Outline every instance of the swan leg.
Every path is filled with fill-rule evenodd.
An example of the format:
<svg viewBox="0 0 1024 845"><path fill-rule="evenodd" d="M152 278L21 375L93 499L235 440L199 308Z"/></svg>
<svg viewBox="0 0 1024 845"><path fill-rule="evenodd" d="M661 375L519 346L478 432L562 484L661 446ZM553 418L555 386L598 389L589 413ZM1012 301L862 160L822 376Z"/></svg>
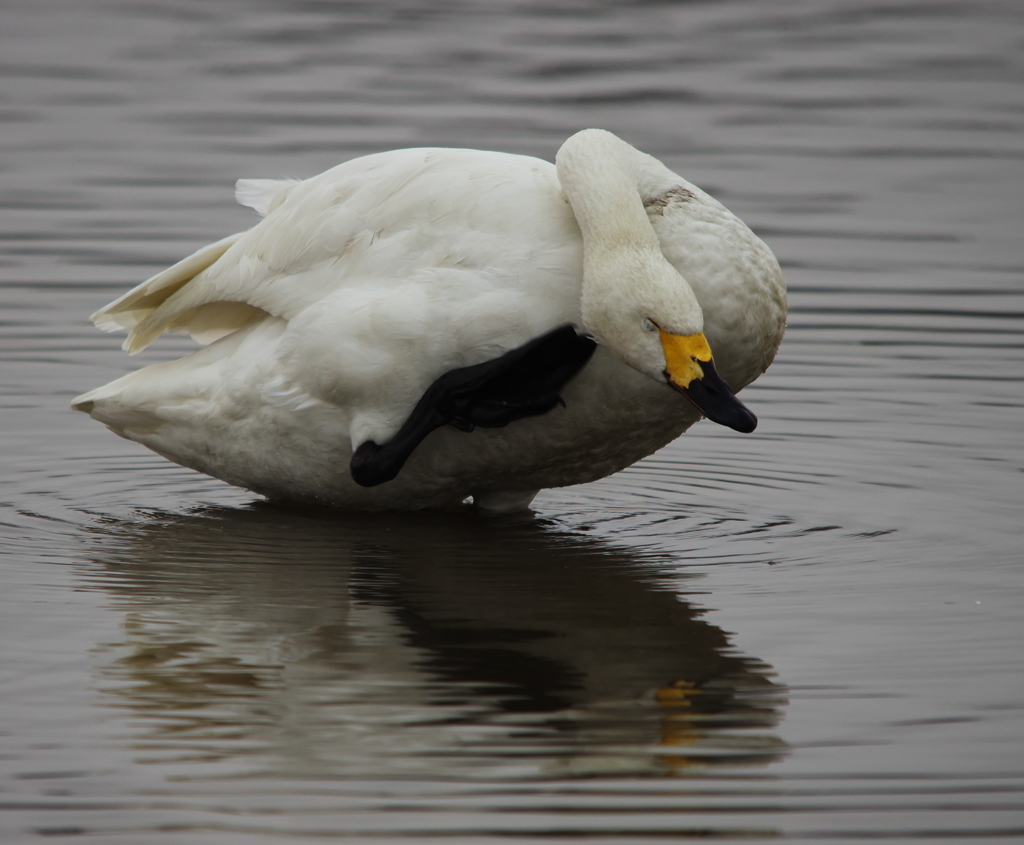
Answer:
<svg viewBox="0 0 1024 845"><path fill-rule="evenodd" d="M530 491L493 491L473 493L473 504L479 510L491 514L500 514L517 512L527 509L540 490Z"/></svg>
<svg viewBox="0 0 1024 845"><path fill-rule="evenodd" d="M490 361L449 371L440 377L428 388L394 438L382 446L372 441L363 442L354 452L350 464L352 479L362 486L371 487L394 479L420 442L436 428L449 424L469 433L476 427L499 428L519 419L546 413L562 400L558 392L589 360L596 346L592 339L578 335L572 325L564 325Z"/></svg>

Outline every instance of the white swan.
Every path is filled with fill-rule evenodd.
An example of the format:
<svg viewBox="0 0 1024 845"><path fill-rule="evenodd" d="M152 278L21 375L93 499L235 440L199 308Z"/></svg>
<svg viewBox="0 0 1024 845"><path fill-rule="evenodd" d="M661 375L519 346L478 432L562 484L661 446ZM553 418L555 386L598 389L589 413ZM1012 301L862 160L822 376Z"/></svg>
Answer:
<svg viewBox="0 0 1024 845"><path fill-rule="evenodd" d="M730 393L751 383L771 362L782 338L786 313L784 281L772 252L718 201L609 132L590 128L566 140L553 165L530 157L469 150L407 149L355 159L305 181L240 180L238 199L266 216L255 228L214 243L152 278L92 316L103 330L131 329L124 348L136 353L166 331L185 331L207 346L182 359L150 366L74 399L76 408L171 460L270 497L370 509L435 507L473 498L484 509L524 508L541 488L589 482L623 468L670 442L703 414L740 430L752 430L756 420Z"/></svg>

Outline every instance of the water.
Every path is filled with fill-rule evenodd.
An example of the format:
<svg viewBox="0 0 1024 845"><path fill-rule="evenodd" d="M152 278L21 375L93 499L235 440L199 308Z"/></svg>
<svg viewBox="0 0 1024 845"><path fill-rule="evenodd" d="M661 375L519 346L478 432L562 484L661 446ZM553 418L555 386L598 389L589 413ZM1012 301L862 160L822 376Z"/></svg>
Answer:
<svg viewBox="0 0 1024 845"><path fill-rule="evenodd" d="M0 834L3 842L282 843L321 841L550 841L588 837L619 842L690 838L984 842L1024 837L1022 550L1024 273L1019 223L1024 215L1024 12L1007 2L505 3L9 0L0 11L0 283L2 287L0 477L2 679ZM791 325L775 366L742 396L761 418L757 433L743 437L705 423L631 470L589 486L543 492L532 516L484 520L471 513L367 516L275 507L162 460L65 408L76 393L191 347L174 338L131 360L85 316L155 270L255 219L231 200L235 177L309 176L352 156L408 145L472 146L552 157L563 139L585 125L612 129L724 200L777 251L791 288Z"/></svg>

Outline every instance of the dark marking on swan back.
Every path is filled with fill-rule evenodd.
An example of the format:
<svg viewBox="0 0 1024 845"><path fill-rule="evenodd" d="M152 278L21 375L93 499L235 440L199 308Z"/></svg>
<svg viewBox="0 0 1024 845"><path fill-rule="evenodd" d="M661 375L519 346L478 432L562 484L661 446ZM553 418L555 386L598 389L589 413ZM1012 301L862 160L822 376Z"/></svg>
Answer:
<svg viewBox="0 0 1024 845"><path fill-rule="evenodd" d="M645 208L650 215L657 214L663 215L666 207L672 205L696 200L696 195L689 190L680 186L676 186L667 190L655 197L644 201Z"/></svg>
<svg viewBox="0 0 1024 845"><path fill-rule="evenodd" d="M563 402L559 393L565 385L588 362L597 346L592 339L579 335L571 325L564 325L490 361L450 371L441 376L429 387L395 437L383 446L368 440L355 450L350 463L351 476L360 486L371 487L394 479L418 445L433 430L447 424L468 432L476 427L497 428L526 417L541 415Z"/></svg>

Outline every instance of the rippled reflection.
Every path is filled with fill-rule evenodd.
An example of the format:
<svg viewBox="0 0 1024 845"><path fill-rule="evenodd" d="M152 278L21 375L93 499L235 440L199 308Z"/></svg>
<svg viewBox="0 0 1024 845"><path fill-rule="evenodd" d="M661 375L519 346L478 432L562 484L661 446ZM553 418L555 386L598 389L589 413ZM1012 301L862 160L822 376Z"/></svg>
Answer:
<svg viewBox="0 0 1024 845"><path fill-rule="evenodd" d="M698 618L699 611L669 589L657 558L569 533L529 518L482 520L470 514L352 516L256 506L104 523L91 533L89 579L99 579L125 613L124 642L110 644L111 659L100 671L99 683L116 706L130 708L146 727L135 745L145 760L229 763L229 770L281 774L473 774L501 776L663 771L687 766L771 760L785 751L773 730L785 700L767 665L731 649L726 632Z"/></svg>

